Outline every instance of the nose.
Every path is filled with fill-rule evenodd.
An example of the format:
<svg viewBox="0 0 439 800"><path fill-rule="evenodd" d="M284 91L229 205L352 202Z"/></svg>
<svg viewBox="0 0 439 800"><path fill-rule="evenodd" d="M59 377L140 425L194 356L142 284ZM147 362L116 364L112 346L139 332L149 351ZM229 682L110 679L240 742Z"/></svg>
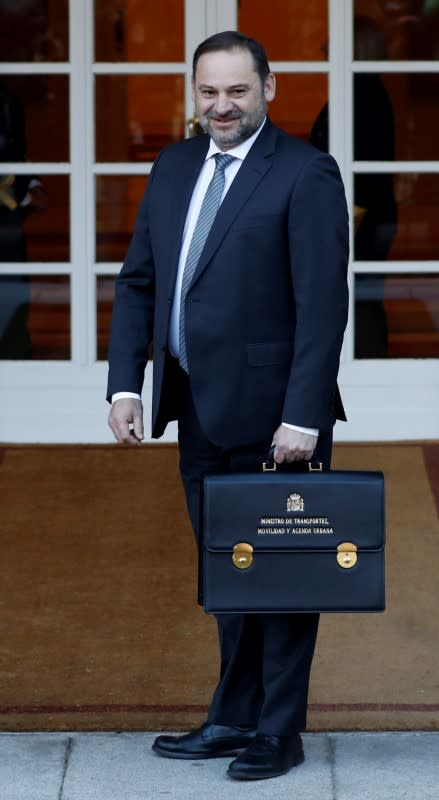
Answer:
<svg viewBox="0 0 439 800"><path fill-rule="evenodd" d="M215 112L219 115L224 115L229 112L232 108L232 104L230 100L226 94L218 94L216 98L215 105Z"/></svg>

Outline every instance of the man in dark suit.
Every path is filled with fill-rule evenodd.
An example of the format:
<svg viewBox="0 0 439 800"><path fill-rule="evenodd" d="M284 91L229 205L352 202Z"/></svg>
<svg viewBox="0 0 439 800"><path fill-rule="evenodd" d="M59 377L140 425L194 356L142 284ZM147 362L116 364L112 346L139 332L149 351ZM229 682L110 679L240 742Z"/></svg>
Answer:
<svg viewBox="0 0 439 800"><path fill-rule="evenodd" d="M170 419L178 419L182 477L190 515L198 541L201 477L207 473L257 470L273 442L275 460L297 469L314 455L329 469L333 423L344 416L336 384L347 306L348 219L343 187L335 160L273 126L266 116L267 105L275 96L275 80L261 45L238 32L223 32L204 41L194 53L193 92L197 116L207 135L176 144L162 151L154 164L127 257L117 283L111 335L108 396L112 401L109 423L118 441L137 443L143 439L141 390L149 343L154 340L153 437L160 437ZM305 727L309 676L318 626L317 614L253 615L220 615L217 619L221 653L220 679L209 709L207 723L184 736L158 736L153 749L164 757L192 759L241 754L229 765L229 776L239 779L267 778L282 774L304 760L300 733Z"/></svg>
<svg viewBox="0 0 439 800"><path fill-rule="evenodd" d="M18 162L26 160L26 143L24 111L20 101L0 82L0 262L23 263L27 261L25 221L30 214L44 211L47 207L47 196L39 178L31 175L14 175L2 174L2 162ZM30 359L32 355L31 337L28 326L28 320L30 301L30 287L29 276L22 274L0 275L0 359Z"/></svg>
<svg viewBox="0 0 439 800"><path fill-rule="evenodd" d="M393 185L393 175L388 173L356 173L354 177L355 236L353 245L354 259L358 261L387 260L397 229L397 208ZM394 115L391 100L380 75L372 73L358 73L353 75L354 125L354 161L395 161ZM388 329L384 301L384 275L356 274L355 279L355 315L354 348L356 358L388 358ZM386 60L388 56L384 45L382 29L372 18L356 15L354 21L354 60ZM312 127L309 141L316 147L328 153L329 146L329 126L328 103L319 113Z"/></svg>

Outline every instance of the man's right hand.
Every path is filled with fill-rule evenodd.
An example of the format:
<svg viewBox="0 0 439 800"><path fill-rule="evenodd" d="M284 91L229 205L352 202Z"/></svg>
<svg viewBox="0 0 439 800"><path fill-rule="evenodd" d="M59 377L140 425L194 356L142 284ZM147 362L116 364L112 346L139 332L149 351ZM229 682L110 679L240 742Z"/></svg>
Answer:
<svg viewBox="0 0 439 800"><path fill-rule="evenodd" d="M143 419L143 406L140 400L132 398L124 398L115 401L111 407L108 423L118 443L139 444L143 441L144 436Z"/></svg>

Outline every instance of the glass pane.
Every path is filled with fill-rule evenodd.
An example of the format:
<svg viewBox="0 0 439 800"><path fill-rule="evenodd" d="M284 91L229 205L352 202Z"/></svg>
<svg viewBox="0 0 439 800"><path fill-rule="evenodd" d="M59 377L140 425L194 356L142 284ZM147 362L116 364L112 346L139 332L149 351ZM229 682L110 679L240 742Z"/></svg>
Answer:
<svg viewBox="0 0 439 800"><path fill-rule="evenodd" d="M327 60L328 27L328 15L327 0L309 0L305 3L301 0L271 0L267 7L267 0L241 0L238 4L238 30L260 41L264 46L270 61Z"/></svg>
<svg viewBox="0 0 439 800"><path fill-rule="evenodd" d="M97 76L96 81L96 160L101 162L116 161L153 161L161 148L167 144L184 139L184 76L170 75L138 76L116 76Z"/></svg>
<svg viewBox="0 0 439 800"><path fill-rule="evenodd" d="M96 181L96 218L97 222L96 261L101 262L120 262L124 260L134 227L137 211L146 186L147 179L142 176L97 176Z"/></svg>
<svg viewBox="0 0 439 800"><path fill-rule="evenodd" d="M108 343L111 319L112 307L114 296L115 276L98 276L97 281L96 293L97 299L97 360L107 360Z"/></svg>
<svg viewBox="0 0 439 800"><path fill-rule="evenodd" d="M420 2L409 0L381 0L375 3L368 0L354 0L354 54L356 60L427 60L439 58L439 4L434 0L427 0Z"/></svg>
<svg viewBox="0 0 439 800"><path fill-rule="evenodd" d="M359 260L434 260L439 258L439 229L437 223L439 207L439 174L425 174L406 173L397 175L385 174L357 174L354 180L355 220L354 259Z"/></svg>
<svg viewBox="0 0 439 800"><path fill-rule="evenodd" d="M354 159L359 160L435 160L439 158L439 138L437 134L439 127L439 74L389 74L385 75L365 74L354 75Z"/></svg>
<svg viewBox="0 0 439 800"><path fill-rule="evenodd" d="M184 27L184 0L162 0L158 3L152 0L95 0L95 61L149 61L166 62L184 61L184 42L185 38Z"/></svg>
<svg viewBox="0 0 439 800"><path fill-rule="evenodd" d="M51 75L30 75L10 76L2 75L0 79L0 161L69 161L69 88L67 76Z"/></svg>
<svg viewBox="0 0 439 800"><path fill-rule="evenodd" d="M327 76L318 74L278 74L277 81L276 99L269 106L270 117L275 124L292 134L304 140L308 140L315 121L327 102L328 93L327 84Z"/></svg>
<svg viewBox="0 0 439 800"><path fill-rule="evenodd" d="M0 176L0 262L20 262L33 261L66 262L70 260L69 228L69 177L64 175L48 175L44 176L28 175L9 176Z"/></svg>
<svg viewBox="0 0 439 800"><path fill-rule="evenodd" d="M68 0L3 0L0 4L0 46L1 60L8 62L14 61L21 62L56 62L68 60Z"/></svg>
<svg viewBox="0 0 439 800"><path fill-rule="evenodd" d="M276 76L277 84L276 97L270 105L269 110L270 117L276 125L301 139L308 140L316 120L326 105L328 97L328 83L326 75L295 75L281 74Z"/></svg>
<svg viewBox="0 0 439 800"><path fill-rule="evenodd" d="M112 308L114 298L115 282L116 276L101 276L97 277L96 284L97 310L97 360L107 360ZM153 349L152 342L148 348L148 359L152 361L153 355Z"/></svg>
<svg viewBox="0 0 439 800"><path fill-rule="evenodd" d="M67 276L0 275L0 359L48 360L59 359L66 360L70 359L70 282Z"/></svg>
<svg viewBox="0 0 439 800"><path fill-rule="evenodd" d="M439 275L378 275L357 275L355 279L355 358L439 358Z"/></svg>

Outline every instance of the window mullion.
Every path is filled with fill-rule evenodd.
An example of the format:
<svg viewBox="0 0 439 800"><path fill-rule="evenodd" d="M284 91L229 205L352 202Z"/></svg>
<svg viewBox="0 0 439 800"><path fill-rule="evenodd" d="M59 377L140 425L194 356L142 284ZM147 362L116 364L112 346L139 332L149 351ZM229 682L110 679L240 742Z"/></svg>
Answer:
<svg viewBox="0 0 439 800"><path fill-rule="evenodd" d="M71 165L70 210L71 262L71 326L72 360L75 364L84 365L88 364L88 320L84 310L86 306L87 290L87 269L88 263L87 240L85 235L87 219L87 192L86 161L83 154L87 151L87 133L88 127L86 123L84 98L87 94L88 79L85 46L88 16L90 10L91 0L78 0L69 4L70 22L70 49L71 71L70 100L70 151Z"/></svg>
<svg viewBox="0 0 439 800"><path fill-rule="evenodd" d="M352 170L353 150L352 116L353 106L351 69L353 48L352 41L352 12L351 3L342 3L337 0L329 0L329 135L330 151L339 165L345 187L348 209L352 208L353 186ZM353 360L353 312L354 308L352 288L353 284L352 269L349 273L350 305L348 325L345 334L341 358L342 362ZM353 254L353 234L351 225L350 238L350 249Z"/></svg>

